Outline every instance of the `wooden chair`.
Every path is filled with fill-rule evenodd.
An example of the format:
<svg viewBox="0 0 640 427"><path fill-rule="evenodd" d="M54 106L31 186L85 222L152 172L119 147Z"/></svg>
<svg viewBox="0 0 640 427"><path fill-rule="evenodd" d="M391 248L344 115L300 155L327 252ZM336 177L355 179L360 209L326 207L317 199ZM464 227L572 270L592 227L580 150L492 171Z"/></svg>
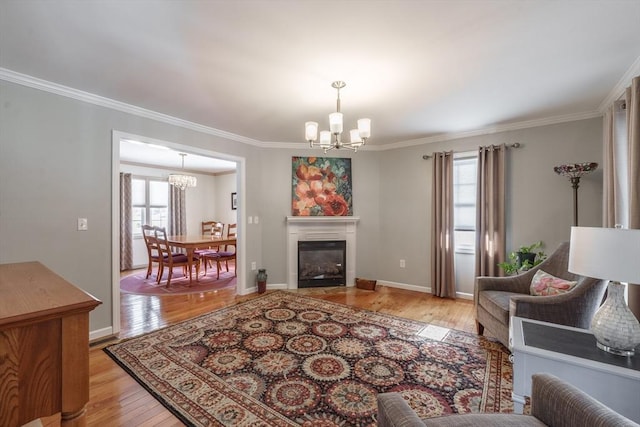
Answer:
<svg viewBox="0 0 640 427"><path fill-rule="evenodd" d="M236 245L225 245L223 251L220 255L221 261L225 261L225 265L227 273L229 271L228 264L229 259L235 261L236 257ZM228 225L227 237L232 238L230 237L237 238L237 224L233 223Z"/></svg>
<svg viewBox="0 0 640 427"><path fill-rule="evenodd" d="M148 279L152 272L152 263L158 263L158 270L156 276L159 277L159 273L163 259L160 255L160 252L155 234L156 227L148 225L142 225L142 231L148 255L148 266L147 270L146 279Z"/></svg>
<svg viewBox="0 0 640 427"><path fill-rule="evenodd" d="M206 261L208 260L216 262L217 272L217 279L219 279L219 275L221 268L222 262L225 262L225 267L227 272L229 271L228 262L233 260L235 264L236 258L236 250L235 245L224 245L223 249L211 254L207 254L204 256L205 262L205 271L206 269ZM230 224L228 230L227 237L236 237L237 224ZM234 265L234 276L238 275L237 274L236 270Z"/></svg>
<svg viewBox="0 0 640 427"><path fill-rule="evenodd" d="M224 234L224 223L218 222L211 226L211 235L214 237L222 237Z"/></svg>
<svg viewBox="0 0 640 427"><path fill-rule="evenodd" d="M224 224L217 221L201 221L201 234L204 236L210 236L217 235L222 236L224 228ZM205 248L199 248L195 250L195 253L199 255L203 259L205 255L214 253L219 251L219 245L210 245ZM207 270L207 264L212 261L204 259L204 273L206 276Z"/></svg>
<svg viewBox="0 0 640 427"><path fill-rule="evenodd" d="M217 266L217 258L220 251L219 245L212 245L207 249L200 251L199 255L200 255L204 263L204 274L207 274L208 267L210 262L216 261ZM210 228L210 236L215 237L221 238L224 234L224 223L218 222L214 222ZM218 272L218 279L219 277L219 270Z"/></svg>
<svg viewBox="0 0 640 427"><path fill-rule="evenodd" d="M228 272L228 260L236 260L235 245L225 245L224 249L219 247L217 251L204 254L203 257L205 264L205 275L207 270L207 263L215 261L217 269L217 278L218 280L222 262L225 262L226 271ZM223 237L223 232L224 226L222 223L218 223L212 230L212 235L218 237ZM228 236L235 237L237 228L236 224L230 224L228 228ZM233 252L226 248L233 246ZM234 269L234 275L236 274Z"/></svg>
<svg viewBox="0 0 640 427"><path fill-rule="evenodd" d="M227 233L228 237L234 237L234 239L237 235L237 224L235 223L228 225L228 229ZM233 246L235 245L231 245L229 246Z"/></svg>
<svg viewBox="0 0 640 427"><path fill-rule="evenodd" d="M201 224L201 234L204 235L211 235L212 233L213 226L219 223L218 221L202 221Z"/></svg>
<svg viewBox="0 0 640 427"><path fill-rule="evenodd" d="M162 227L155 227L155 234L159 250L162 257L158 277L158 285L160 282L163 274L164 266L168 266L169 270L166 287L169 287L174 269L172 268L182 266L185 277L189 266L187 255L180 253L173 253L167 239L166 229ZM196 268L196 278L199 272L199 268L200 258L198 254L194 253L193 258ZM189 269L189 278L193 272Z"/></svg>

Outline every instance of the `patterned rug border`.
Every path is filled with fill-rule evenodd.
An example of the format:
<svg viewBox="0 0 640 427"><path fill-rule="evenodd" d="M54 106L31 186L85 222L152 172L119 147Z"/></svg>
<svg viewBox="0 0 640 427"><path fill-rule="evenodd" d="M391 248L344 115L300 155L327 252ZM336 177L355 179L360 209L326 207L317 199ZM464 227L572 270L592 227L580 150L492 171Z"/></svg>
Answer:
<svg viewBox="0 0 640 427"><path fill-rule="evenodd" d="M119 340L104 347L103 351L130 376L184 424L192 427L194 423L183 415L179 408L175 408L163 395L158 393L137 374L131 369L112 352L111 348L148 336L159 334L171 329L179 328L183 325L192 322L197 322L212 315L221 315L227 312L237 310L239 306L259 303L268 304L268 301L282 296L305 301L313 300L342 310L347 309L355 314L360 313L364 314L363 320L372 315L394 319L412 325L417 328L417 332L432 324L395 315L366 309L326 300L309 295L302 295L281 290L277 290L218 309L181 321L160 328L153 331ZM473 344L486 350L487 360L485 368L485 380L483 384L481 412L500 412L500 401L496 398L500 393L499 386L492 381L491 370L495 368L500 371L501 365L488 358L493 357L492 350L508 354L500 343L475 334L450 328L441 327L449 331L441 340L425 337L423 339L439 341L457 347L466 347L463 337L478 341ZM287 425L298 426L295 422L277 413L277 417ZM456 340L453 342L444 340L449 337Z"/></svg>
<svg viewBox="0 0 640 427"><path fill-rule="evenodd" d="M232 270L228 272L222 271L218 280L213 275L216 273L209 273L207 276L201 275L197 281L195 276L191 284L187 277L182 276L182 272L175 268L174 277L171 282L171 286L167 289L166 282L167 273L164 274L162 282L158 285L155 281L155 276L145 279L145 272L135 272L126 276L121 277L119 285L121 294L149 296L158 296L185 295L214 292L237 287L237 278Z"/></svg>
<svg viewBox="0 0 640 427"><path fill-rule="evenodd" d="M364 308L356 307L323 299L312 295L302 295L297 293L280 290L273 290L261 295L245 300L236 302L231 305L221 308L180 321L163 326L155 330L138 335L122 339L108 345L108 347L144 337L144 336L154 334L166 329L178 326L185 323L198 320L214 313L220 313L237 308L237 306L282 294L299 298L316 300L320 302L338 307L347 307L352 310L358 312L363 312L393 318L397 320L416 323L422 326L439 326L425 322L399 316L393 314L370 310ZM478 338L496 350L504 348L502 344L495 340L472 333L449 327L441 327L449 330L452 333L457 333Z"/></svg>

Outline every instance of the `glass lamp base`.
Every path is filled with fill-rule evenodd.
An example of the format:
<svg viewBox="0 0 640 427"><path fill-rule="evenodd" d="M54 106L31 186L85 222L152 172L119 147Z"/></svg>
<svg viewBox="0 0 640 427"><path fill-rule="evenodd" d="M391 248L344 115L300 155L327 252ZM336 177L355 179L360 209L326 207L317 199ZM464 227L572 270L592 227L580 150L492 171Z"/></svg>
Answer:
<svg viewBox="0 0 640 427"><path fill-rule="evenodd" d="M605 301L593 317L591 324L591 330L595 337L597 342L597 347L612 354L623 356L633 356L635 353L635 349L640 343L640 323L628 307L624 298L624 293L625 285L615 281L610 281L607 290L607 297Z"/></svg>
<svg viewBox="0 0 640 427"><path fill-rule="evenodd" d="M634 348L630 350L620 349L613 348L599 342L596 342L597 347L602 350L615 355L622 356L634 356L635 352Z"/></svg>

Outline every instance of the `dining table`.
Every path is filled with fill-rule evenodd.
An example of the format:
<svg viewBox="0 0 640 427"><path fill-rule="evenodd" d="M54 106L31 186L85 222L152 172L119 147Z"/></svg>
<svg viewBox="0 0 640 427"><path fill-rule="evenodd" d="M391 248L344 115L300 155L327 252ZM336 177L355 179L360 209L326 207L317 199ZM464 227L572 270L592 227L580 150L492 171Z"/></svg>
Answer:
<svg viewBox="0 0 640 427"><path fill-rule="evenodd" d="M167 237L167 242L173 247L185 249L188 260L188 266L190 273L192 270L194 256L193 256L196 249L204 249L215 246L233 245L236 246L236 237L223 236L217 237L210 235L190 235L171 235ZM192 275L189 273L189 283L192 283ZM196 281L199 280L197 273L196 275Z"/></svg>

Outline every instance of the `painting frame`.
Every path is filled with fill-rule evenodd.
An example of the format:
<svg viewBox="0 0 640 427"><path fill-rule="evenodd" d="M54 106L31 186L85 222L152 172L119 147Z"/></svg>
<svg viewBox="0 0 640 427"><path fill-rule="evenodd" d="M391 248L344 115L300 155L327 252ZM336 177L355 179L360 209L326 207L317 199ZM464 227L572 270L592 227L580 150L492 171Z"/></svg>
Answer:
<svg viewBox="0 0 640 427"><path fill-rule="evenodd" d="M312 157L292 156L292 187L291 210L292 216L353 216L352 175L351 158L323 157Z"/></svg>
<svg viewBox="0 0 640 427"><path fill-rule="evenodd" d="M231 209L233 210L237 210L237 194L236 192L232 192L231 195Z"/></svg>

